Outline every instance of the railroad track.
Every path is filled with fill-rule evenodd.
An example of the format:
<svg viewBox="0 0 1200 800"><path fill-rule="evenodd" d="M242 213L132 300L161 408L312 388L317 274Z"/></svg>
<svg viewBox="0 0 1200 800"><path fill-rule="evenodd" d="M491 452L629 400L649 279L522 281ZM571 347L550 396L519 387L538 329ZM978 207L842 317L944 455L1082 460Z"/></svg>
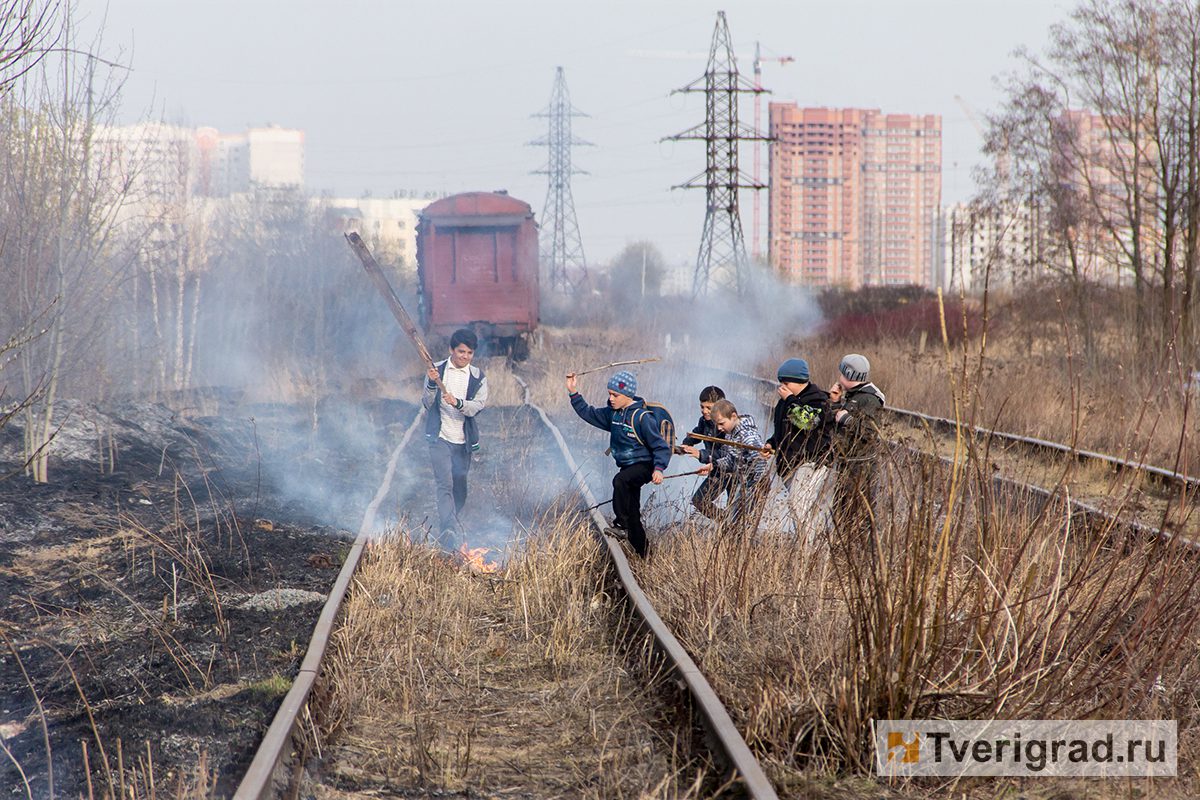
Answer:
<svg viewBox="0 0 1200 800"><path fill-rule="evenodd" d="M729 713L691 657L669 629L637 582L620 543L602 533L607 523L598 510L589 511L590 520L607 555L608 563L629 606L652 638L657 653L670 675L689 697L697 720L706 731L710 751L724 771L730 786L739 786L746 796L758 800L773 800L778 797L763 769L736 728ZM308 699L319 674L340 610L361 560L362 553L375 528L375 514L386 494L401 454L421 424L423 415L418 414L391 455L383 482L365 514L361 528L317 622L303 662L236 793L238 800L258 800L277 796L288 783L288 760L298 761L293 739L304 726L314 725L308 712ZM523 403L533 411L550 433L588 506L597 503L562 435L544 410L529 401L529 387L517 376L524 394Z"/></svg>
<svg viewBox="0 0 1200 800"><path fill-rule="evenodd" d="M777 794L735 726L728 712L696 664L669 629L635 579L627 558L618 541L601 534L607 524L599 511L590 510L590 518L626 600L652 636L664 664L688 692L699 720L707 731L714 754L751 798L775 798ZM247 800L274 797L285 783L284 766L293 753L293 737L302 726L313 724L307 717L307 699L315 682L339 612L367 541L375 528L375 514L390 485L392 473L405 447L419 428L421 417L419 413L393 452L383 484L365 514L361 529L318 621L302 665L235 796ZM970 433L1034 453L1101 465L1107 470L1136 473L1167 495L1191 496L1200 486L1198 479L1161 469L1030 437L972 428ZM524 402L547 428L589 507L597 502L564 438L545 411L528 401L529 387L517 377L524 392ZM892 407L887 413L913 427L952 436L957 427L954 421ZM1050 500L1054 493L1044 488L999 475L993 479L998 489L1012 495ZM1090 524L1111 525L1115 516L1093 504L1071 498L1072 510ZM1121 520L1122 526L1141 534L1175 539L1196 550L1198 543L1139 521ZM749 382L764 393L775 386L774 381L745 373L707 368Z"/></svg>
<svg viewBox="0 0 1200 800"><path fill-rule="evenodd" d="M1103 505L1111 500L1102 486L1067 499L1075 516L1090 527L1126 530L1139 536L1164 538L1200 553L1200 519L1186 519L1187 526L1170 524L1172 508L1186 509L1190 501L1200 496L1200 479L1162 468L1037 438L957 423L953 420L889 406L884 412L891 418L906 425L914 435L896 437L897 443L913 451L927 454L931 434L941 437L942 449L949 449L958 430L988 443L995 471L992 481L997 490L1008 496L1033 499L1041 504L1054 498L1055 491L1045 487L1057 485L1063 471L1055 467L1065 460L1096 469L1101 474L1131 477L1128 494L1122 491L1116 499L1116 512ZM770 379L737 371L692 365L731 376L755 386L764 393L779 385ZM1035 482L1013 476L1032 474L1039 470L1045 481ZM943 463L952 463L950 456L938 454Z"/></svg>

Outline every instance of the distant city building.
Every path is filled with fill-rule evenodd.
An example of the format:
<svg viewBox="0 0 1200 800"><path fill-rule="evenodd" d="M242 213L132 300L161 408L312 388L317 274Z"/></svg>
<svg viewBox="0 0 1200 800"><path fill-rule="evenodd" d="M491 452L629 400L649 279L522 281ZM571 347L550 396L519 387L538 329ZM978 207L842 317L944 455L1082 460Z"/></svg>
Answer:
<svg viewBox="0 0 1200 800"><path fill-rule="evenodd" d="M1130 280L1129 253L1133 251L1134 220L1130 216L1126 182L1133 180L1134 147L1110 133L1103 117L1086 111L1068 110L1057 118L1058 131L1053 139L1057 148L1043 167L1051 173L1040 178L1048 193L995 204L967 203L946 209L943 233L947 277L950 287L977 293L985 288L1011 288L1046 275L1069 275L1114 285ZM1159 246L1153 169L1144 156L1150 147L1143 145L1143 169L1139 190L1146 209L1137 224L1141 231L1140 247ZM1012 196L1021 187L1008 187Z"/></svg>
<svg viewBox="0 0 1200 800"><path fill-rule="evenodd" d="M248 168L248 179L252 186L299 187L304 186L304 131L271 126L266 128L252 128L245 133Z"/></svg>
<svg viewBox="0 0 1200 800"><path fill-rule="evenodd" d="M106 176L115 190L123 195L125 203L134 205L178 203L188 196L198 193L200 160L195 131L185 127L153 122L119 127L106 126L97 128L93 141L93 157L97 160L101 174Z"/></svg>
<svg viewBox="0 0 1200 800"><path fill-rule="evenodd" d="M212 196L224 196L250 191L256 188L302 188L304 184L304 152L305 136L303 131L272 126L264 128L253 128L241 133L223 134L212 128L200 128L197 133L200 155L201 194Z"/></svg>
<svg viewBox="0 0 1200 800"><path fill-rule="evenodd" d="M931 287L941 282L941 117L936 115L885 114L873 109L800 108L794 103L771 103L770 112L769 260L776 270L795 282L815 286L844 286L916 284Z"/></svg>
<svg viewBox="0 0 1200 800"><path fill-rule="evenodd" d="M1042 225L1055 221L1059 230L1047 229L1048 265L1057 272L1075 274L1097 281L1116 284L1132 281L1131 254L1140 250L1143 258L1161 244L1154 160L1156 156L1149 132L1135 147L1123 122L1110 123L1101 115L1081 110L1068 110L1059 117L1058 148L1051 165L1051 182L1057 192L1071 195L1051 199L1060 211ZM1131 190L1136 186L1138 203L1132 202ZM1140 234L1140 242L1134 246L1134 231Z"/></svg>
<svg viewBox="0 0 1200 800"><path fill-rule="evenodd" d="M987 288L1010 288L1042 274L1044 266L1044 241L1039 207L1030 202L998 208L977 203L962 203L949 207L944 214L945 289L973 293L980 292Z"/></svg>
<svg viewBox="0 0 1200 800"><path fill-rule="evenodd" d="M152 122L125 126L106 126L96 132L96 141L111 179L118 185L129 187L130 197L139 203L154 198L164 199L181 194L210 197L226 197L259 188L274 189L301 189L304 183L304 131L273 126L232 134L224 134L211 127L193 128Z"/></svg>
<svg viewBox="0 0 1200 800"><path fill-rule="evenodd" d="M660 291L660 295L666 297L690 297L693 289L693 282L695 271L695 265L693 261L674 264L664 265Z"/></svg>
<svg viewBox="0 0 1200 800"><path fill-rule="evenodd" d="M435 193L402 192L391 198L362 197L358 198L323 198L312 201L327 214L337 232L357 231L384 257L410 270L416 271L416 228L420 212L440 196Z"/></svg>

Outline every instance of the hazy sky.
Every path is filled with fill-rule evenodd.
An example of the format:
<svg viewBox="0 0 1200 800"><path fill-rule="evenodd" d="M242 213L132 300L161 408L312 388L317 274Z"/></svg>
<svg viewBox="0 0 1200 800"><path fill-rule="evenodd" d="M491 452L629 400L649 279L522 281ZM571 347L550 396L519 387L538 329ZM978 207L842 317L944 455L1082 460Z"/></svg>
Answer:
<svg viewBox="0 0 1200 800"><path fill-rule="evenodd" d="M546 177L529 174L543 165L546 151L525 144L545 134L545 120L532 118L549 100L556 66L564 66L573 103L591 117L575 119L575 134L596 145L574 150L575 164L591 174L576 176L572 186L588 261L604 262L630 242L649 238L674 262L694 260L704 215L702 190L670 190L704 170L703 143L659 141L703 120L703 96L670 93L702 74L717 10L725 8L742 72L749 74L756 40L768 56L793 55L793 64L763 63L764 117L769 99L812 105L875 107L887 112L940 114L943 118L943 199L949 204L971 192L970 168L979 161L979 137L954 97L959 94L982 115L998 101L992 78L1013 66L1012 51L1020 45L1041 49L1049 24L1064 17L1071 3L1052 0L775 0L750 0L711 5L692 0L592 2L574 0L421 2L368 0L77 0L86 27L96 28L107 14L104 52L133 66L123 93L122 120L132 122L147 115L230 131L272 123L306 130L307 188L344 195L389 195L397 189L455 191L505 189L542 211ZM748 190L741 199L748 246L752 199ZM742 146L742 164L751 172L751 145ZM749 123L753 104L747 97L741 114Z"/></svg>

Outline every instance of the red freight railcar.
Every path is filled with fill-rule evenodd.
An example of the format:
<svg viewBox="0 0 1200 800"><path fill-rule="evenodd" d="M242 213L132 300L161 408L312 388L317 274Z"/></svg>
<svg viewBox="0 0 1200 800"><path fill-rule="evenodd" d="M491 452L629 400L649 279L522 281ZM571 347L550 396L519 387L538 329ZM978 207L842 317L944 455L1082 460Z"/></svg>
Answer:
<svg viewBox="0 0 1200 800"><path fill-rule="evenodd" d="M417 230L418 286L421 321L427 332L448 336L459 327L473 327L482 340L490 340L520 357L527 352L529 335L537 327L539 301L537 228L530 205L502 193L473 192L451 196L432 203L421 213Z"/></svg>

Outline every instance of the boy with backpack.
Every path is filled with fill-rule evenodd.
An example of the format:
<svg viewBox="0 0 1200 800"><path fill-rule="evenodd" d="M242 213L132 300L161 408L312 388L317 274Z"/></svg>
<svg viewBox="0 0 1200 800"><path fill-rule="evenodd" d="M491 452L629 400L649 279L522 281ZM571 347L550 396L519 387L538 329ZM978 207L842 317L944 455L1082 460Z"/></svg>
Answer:
<svg viewBox="0 0 1200 800"><path fill-rule="evenodd" d="M712 418L718 430L727 440L749 446L737 447L726 445L714 444L713 463L720 474L726 476L730 498L727 508L729 522L733 524L746 520L757 521L755 512L764 489L767 464L752 448L763 448L764 442L752 416L739 414L733 403L726 399L715 401L712 407Z"/></svg>
<svg viewBox="0 0 1200 800"><path fill-rule="evenodd" d="M626 538L640 556L645 557L648 551L646 535L641 516L640 491L646 483L661 484L672 453L671 441L674 437L669 415L658 415L648 407L644 399L636 395L636 378L627 370L613 375L608 382L608 403L603 407L590 407L577 390L577 379L573 373L566 376L566 385L573 409L585 422L610 433L610 450L619 470L612 480L614 520L612 526L604 533L619 539Z"/></svg>
<svg viewBox="0 0 1200 800"><path fill-rule="evenodd" d="M705 476L703 480L692 496L691 502L698 512L707 518L715 520L722 514L723 510L715 504L728 489L726 479L712 462L712 444L695 438L690 434L698 434L709 437L716 437L720 435L716 425L712 418L712 409L715 402L725 399L725 392L718 386L707 386L700 392L699 401L701 416L689 435L682 440L682 444L678 449L679 453L695 457L701 464L700 473Z"/></svg>

